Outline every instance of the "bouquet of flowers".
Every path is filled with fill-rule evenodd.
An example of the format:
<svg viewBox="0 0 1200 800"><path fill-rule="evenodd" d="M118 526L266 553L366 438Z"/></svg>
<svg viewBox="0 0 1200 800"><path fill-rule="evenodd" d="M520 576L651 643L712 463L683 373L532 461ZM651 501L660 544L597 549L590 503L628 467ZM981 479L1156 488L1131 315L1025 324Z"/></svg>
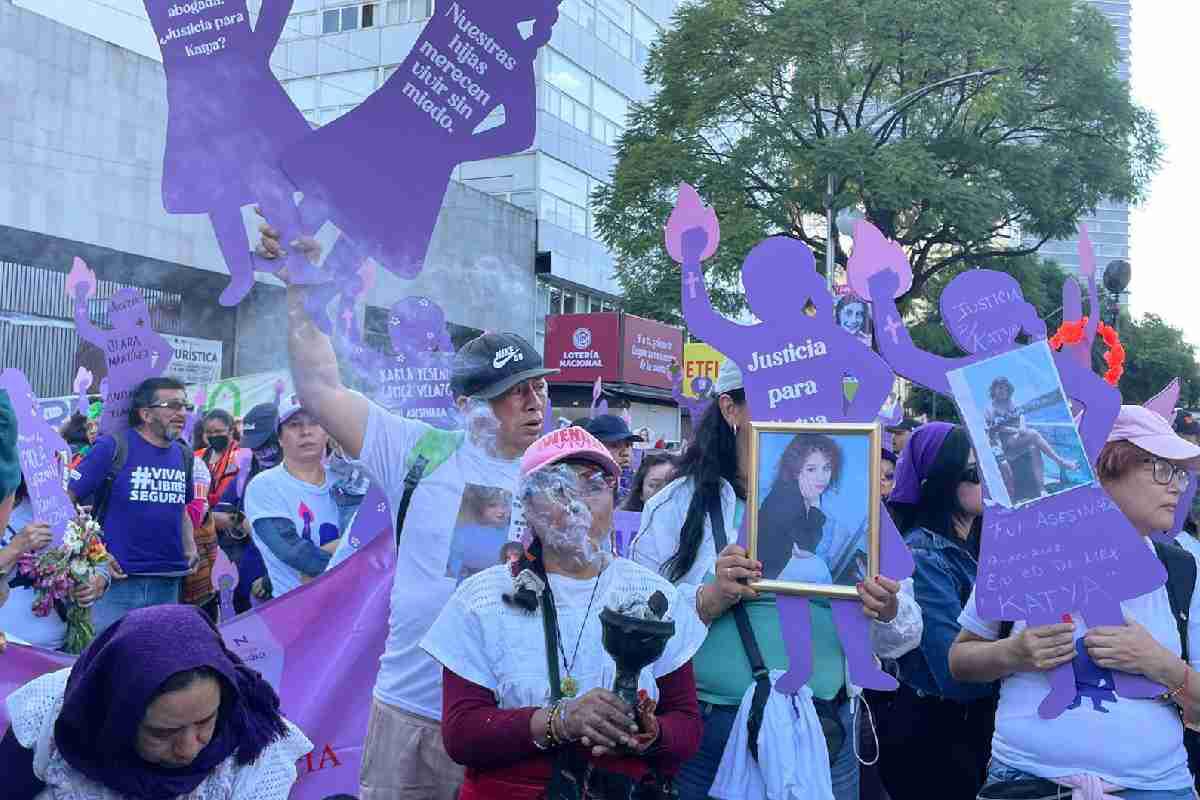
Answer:
<svg viewBox="0 0 1200 800"><path fill-rule="evenodd" d="M32 609L36 616L45 617L58 608L63 608L67 629L62 651L77 655L88 645L94 636L90 605L82 606L74 601L76 589L88 585L110 558L103 542L101 526L84 511L68 524L61 546L23 555L16 565L18 573L37 594Z"/></svg>

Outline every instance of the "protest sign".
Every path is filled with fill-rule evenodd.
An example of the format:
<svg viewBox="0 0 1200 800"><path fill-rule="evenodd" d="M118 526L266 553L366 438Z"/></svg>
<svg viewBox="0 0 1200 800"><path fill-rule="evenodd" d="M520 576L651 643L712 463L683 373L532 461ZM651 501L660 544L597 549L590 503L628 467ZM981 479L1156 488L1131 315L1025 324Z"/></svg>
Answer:
<svg viewBox="0 0 1200 800"><path fill-rule="evenodd" d="M164 338L173 349L173 357L166 375L177 379L186 384L206 384L220 381L222 366L223 343L215 340L163 334Z"/></svg>
<svg viewBox="0 0 1200 800"><path fill-rule="evenodd" d="M60 457L70 452L70 448L54 428L47 423L39 412L36 398L26 376L18 370L10 368L0 374L0 389L6 390L15 413L18 429L18 459L35 519L49 525L53 534L52 547L60 544L69 522L76 517L75 508L64 487L63 472L65 467Z"/></svg>
<svg viewBox="0 0 1200 800"><path fill-rule="evenodd" d="M1032 626L1061 623L1064 613L1081 613L1089 627L1125 624L1120 601L1143 595L1164 584L1165 569L1101 486L1069 480L1071 491L1037 498L1012 510L993 503L985 506L976 591L976 612L985 620L1023 621ZM921 351L914 343L895 305L906 278L890 268L871 272L865 280L885 333L877 339L881 353L899 374L934 391L951 394L956 382L962 390L964 381L950 376L989 364L1006 364L996 358L1021 351L1020 334L1038 343L1047 338L1046 327L1011 275L990 270L971 270L954 277L940 297L941 319L965 357L948 358ZM1067 349L1052 354L1053 369L1066 397L1084 411L1074 426L1083 451L1074 467L1095 463L1121 406L1120 393ZM1076 679L1070 663L1045 672L1051 689L1038 708L1042 718L1058 717L1076 698ZM1135 698L1152 697L1163 689L1144 677L1117 671L1113 675L1118 695ZM1050 379L1047 366L1032 370L1020 367L1008 378L1016 393ZM995 498L1007 489L1004 476L985 475L985 492ZM1081 260L1091 257L1090 246L1085 235L1080 240ZM1055 402L1057 422L1064 422L1061 400ZM1031 446L1044 453L1041 443L1024 433ZM989 389L997 375L984 376Z"/></svg>
<svg viewBox="0 0 1200 800"><path fill-rule="evenodd" d="M694 188L681 183L678 200L664 231L668 253L681 265L682 306L688 330L734 361L741 370L752 420L820 423L873 422L893 385L893 372L869 347L834 323L833 302L822 276L816 274L813 254L803 243L789 237L773 236L754 246L742 266L741 277L750 309L759 322L750 326L724 318L712 307L700 263L715 252L721 234L715 211L704 206ZM831 607L851 678L858 685L879 689L895 689L895 679L881 671L872 654L869 626L857 600L832 599ZM780 595L777 602L791 669L775 685L779 691L798 691L812 672L810 611L806 597ZM883 574L898 580L913 574L912 558L886 512L880 514L880 556ZM855 387L852 398L843 390L846 377L854 378ZM817 312L811 316L795 313L811 303Z"/></svg>
<svg viewBox="0 0 1200 800"><path fill-rule="evenodd" d="M719 375L720 364L724 356L714 348L707 344L699 342L689 342L684 345L684 355L681 367L681 391L687 397L695 399L707 399Z"/></svg>
<svg viewBox="0 0 1200 800"><path fill-rule="evenodd" d="M88 299L95 294L97 282L95 275L82 259L76 258L66 281L66 293L74 302L74 320L79 338L103 351L107 370L103 412L100 419L100 431L106 435L127 429L132 392L143 380L165 374L169 367L173 354L172 348L163 337L152 329L149 311L141 292L132 288L123 288L114 293L108 303L108 317L113 326L111 330L98 329L89 317Z"/></svg>
<svg viewBox="0 0 1200 800"><path fill-rule="evenodd" d="M617 510L613 514L613 521L612 544L613 552L616 556L625 558L629 557L629 547L640 526L641 512Z"/></svg>

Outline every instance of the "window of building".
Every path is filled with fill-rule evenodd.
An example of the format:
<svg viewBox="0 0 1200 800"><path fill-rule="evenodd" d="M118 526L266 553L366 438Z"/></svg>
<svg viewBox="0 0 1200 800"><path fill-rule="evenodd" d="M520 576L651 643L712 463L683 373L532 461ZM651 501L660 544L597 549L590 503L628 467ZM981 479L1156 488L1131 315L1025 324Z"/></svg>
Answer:
<svg viewBox="0 0 1200 800"><path fill-rule="evenodd" d="M629 101L622 95L601 82L597 80L594 84L593 106L596 112L592 120L592 136L605 144L614 145L623 130L628 112Z"/></svg>
<svg viewBox="0 0 1200 800"><path fill-rule="evenodd" d="M341 9L341 30L344 31L357 29L359 26L359 7L352 6Z"/></svg>
<svg viewBox="0 0 1200 800"><path fill-rule="evenodd" d="M283 86L297 108L303 112L313 109L317 106L316 89L316 81L312 78L302 78L283 82Z"/></svg>
<svg viewBox="0 0 1200 800"><path fill-rule="evenodd" d="M586 105L591 101L591 90L592 80L589 74L573 62L554 51L547 49L545 53L545 80L573 99Z"/></svg>
<svg viewBox="0 0 1200 800"><path fill-rule="evenodd" d="M320 79L322 84L320 101L322 106L357 105L375 90L376 69L367 69L322 75Z"/></svg>
<svg viewBox="0 0 1200 800"><path fill-rule="evenodd" d="M581 207L588 206L588 176L579 170L562 162L544 155L539 155L540 186L555 195Z"/></svg>
<svg viewBox="0 0 1200 800"><path fill-rule="evenodd" d="M551 286L549 293L549 304L547 313L552 315L561 314L563 293L560 288Z"/></svg>
<svg viewBox="0 0 1200 800"><path fill-rule="evenodd" d="M323 21L322 28L322 32L326 34L331 33L337 33L340 29L340 12L337 10L330 10L324 12L322 16Z"/></svg>
<svg viewBox="0 0 1200 800"><path fill-rule="evenodd" d="M562 0L559 9L560 13L565 17L571 19L582 27L590 30L593 24L594 18L594 11L591 5L585 0Z"/></svg>
<svg viewBox="0 0 1200 800"><path fill-rule="evenodd" d="M632 30L632 15L633 9L628 0L597 0L596 5L599 12L627 32Z"/></svg>
<svg viewBox="0 0 1200 800"><path fill-rule="evenodd" d="M540 107L551 114L585 133L589 133L591 115L586 105L574 99L547 83L543 83L540 95Z"/></svg>
<svg viewBox="0 0 1200 800"><path fill-rule="evenodd" d="M632 38L630 34L622 30L618 26L603 15L598 15L596 19L596 37L627 59L632 59Z"/></svg>
<svg viewBox="0 0 1200 800"><path fill-rule="evenodd" d="M364 4L361 9L361 27L364 28L373 27L375 23L376 4L373 3L369 4Z"/></svg>
<svg viewBox="0 0 1200 800"><path fill-rule="evenodd" d="M634 61L640 66L644 66L649 59L649 53L652 46L662 34L656 22L647 15L635 8L633 17Z"/></svg>
<svg viewBox="0 0 1200 800"><path fill-rule="evenodd" d="M576 313L576 294L569 292L564 292L563 297L563 314L571 314Z"/></svg>

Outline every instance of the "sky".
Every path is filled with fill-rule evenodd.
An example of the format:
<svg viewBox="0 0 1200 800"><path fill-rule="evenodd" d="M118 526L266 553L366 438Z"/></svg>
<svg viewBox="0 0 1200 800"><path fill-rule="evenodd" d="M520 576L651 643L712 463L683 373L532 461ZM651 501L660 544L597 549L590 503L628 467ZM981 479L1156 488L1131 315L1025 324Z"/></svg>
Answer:
<svg viewBox="0 0 1200 800"><path fill-rule="evenodd" d="M1195 47L1195 34L1200 28L1200 4L1192 0L1132 0L1131 63L1134 100L1157 115L1165 151L1164 165L1153 182L1146 202L1131 212L1131 306L1135 317L1148 312L1159 314L1169 323L1183 330L1188 341L1200 348L1200 315L1197 310L1200 299L1200 283L1194 282L1194 259L1183 237L1196 223L1195 205L1196 189L1200 181L1200 111L1195 100L1198 96L1190 55Z"/></svg>

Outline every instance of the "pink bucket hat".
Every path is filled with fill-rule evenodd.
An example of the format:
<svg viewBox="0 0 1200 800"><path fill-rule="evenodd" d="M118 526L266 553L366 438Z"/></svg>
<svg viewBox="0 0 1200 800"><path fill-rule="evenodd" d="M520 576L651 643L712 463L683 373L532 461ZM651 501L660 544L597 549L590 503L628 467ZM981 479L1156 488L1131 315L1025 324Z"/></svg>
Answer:
<svg viewBox="0 0 1200 800"><path fill-rule="evenodd" d="M1127 441L1158 457L1178 462L1192 462L1188 468L1200 467L1200 448L1177 435L1168 421L1154 411L1138 405L1122 405L1116 420L1108 436L1107 442Z"/></svg>
<svg viewBox="0 0 1200 800"><path fill-rule="evenodd" d="M601 442L581 427L573 426L554 431L539 438L525 451L520 463L520 476L525 477L544 468L568 459L580 459L590 461L598 465L615 478L619 479L620 469L611 455Z"/></svg>

